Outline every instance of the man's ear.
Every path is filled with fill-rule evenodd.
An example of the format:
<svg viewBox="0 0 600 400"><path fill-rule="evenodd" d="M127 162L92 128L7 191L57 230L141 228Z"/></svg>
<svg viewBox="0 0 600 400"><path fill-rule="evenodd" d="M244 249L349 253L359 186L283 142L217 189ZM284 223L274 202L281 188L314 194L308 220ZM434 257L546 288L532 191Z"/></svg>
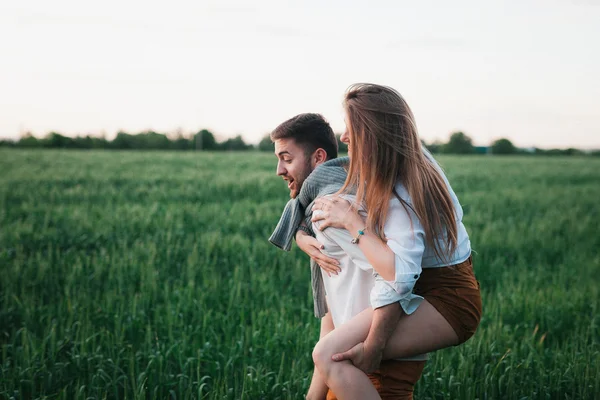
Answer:
<svg viewBox="0 0 600 400"><path fill-rule="evenodd" d="M312 156L312 160L313 168L327 161L327 155L326 151L322 148L318 148L313 154Z"/></svg>

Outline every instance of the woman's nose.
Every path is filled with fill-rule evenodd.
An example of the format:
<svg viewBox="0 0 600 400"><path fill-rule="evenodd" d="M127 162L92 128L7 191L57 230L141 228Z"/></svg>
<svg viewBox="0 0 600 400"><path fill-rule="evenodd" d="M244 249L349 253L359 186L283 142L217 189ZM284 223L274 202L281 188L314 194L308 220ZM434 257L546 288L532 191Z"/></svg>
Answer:
<svg viewBox="0 0 600 400"><path fill-rule="evenodd" d="M349 136L346 130L341 136L340 139L341 142L348 144L349 142Z"/></svg>

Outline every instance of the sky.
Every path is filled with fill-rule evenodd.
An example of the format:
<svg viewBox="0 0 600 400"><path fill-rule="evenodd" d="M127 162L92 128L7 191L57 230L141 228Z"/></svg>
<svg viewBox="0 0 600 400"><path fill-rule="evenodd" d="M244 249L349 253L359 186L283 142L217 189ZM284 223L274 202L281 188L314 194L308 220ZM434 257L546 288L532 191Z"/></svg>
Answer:
<svg viewBox="0 0 600 400"><path fill-rule="evenodd" d="M420 136L427 142L447 140L452 131L464 131L479 146L505 136L518 146L600 148L600 0L414 1L198 1L108 1L26 0L0 3L0 137L16 139L27 130L40 137L53 130L67 135L104 134L111 139L119 130L134 133L150 129L161 132L210 130L221 139L241 134L247 142L254 143L285 120L301 112L323 113L337 133L344 130L342 99L347 86L357 82L380 83L397 89L405 98L415 114Z"/></svg>

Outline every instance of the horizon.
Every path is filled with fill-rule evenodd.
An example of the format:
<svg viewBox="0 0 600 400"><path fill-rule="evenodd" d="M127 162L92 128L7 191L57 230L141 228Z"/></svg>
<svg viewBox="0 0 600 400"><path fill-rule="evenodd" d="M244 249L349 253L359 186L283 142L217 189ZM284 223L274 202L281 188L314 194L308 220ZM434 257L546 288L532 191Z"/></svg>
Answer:
<svg viewBox="0 0 600 400"><path fill-rule="evenodd" d="M110 142L115 139L117 133L123 133L131 135L143 134L151 132L164 135L171 141L175 139L180 133L186 140L192 140L194 136L204 129L201 129L195 132L159 132L151 130L136 132L130 132L120 131L108 138L105 133L97 135L93 134L74 135L68 136L56 131L49 132L44 135L35 135L30 132L25 132L22 137L29 135L34 136L37 140L42 140L53 133L72 138L78 137L83 138L87 136L98 138L102 138ZM600 150L600 147L553 147L531 146L525 147L519 146L513 143L514 147L520 150L530 150L534 149L545 150L565 150L572 149L581 150L585 152L591 152ZM444 145L448 142L452 134L460 132L461 131L450 132L445 140L438 140L429 142L425 141L425 146L438 145ZM214 137L217 142L221 143L238 136L227 136L217 135L213 132L208 130ZM481 144L473 143L473 148L479 148L484 147L488 148L492 146L494 141L508 138L497 138L486 144ZM20 138L4 138L0 136L0 140L8 140L16 143ZM249 142L244 139L244 143L257 147L260 141L253 142ZM333 132L337 137L341 136L342 132ZM179 150L171 149L170 150L178 151ZM425 139L421 138L422 142Z"/></svg>
<svg viewBox="0 0 600 400"><path fill-rule="evenodd" d="M68 136L104 135L111 139L119 130L133 134L148 130L172 134L179 130L189 134L206 128L221 140L241 135L246 143L256 143L282 121L302 112L320 112L338 134L345 130L341 103L345 89L354 82L372 82L391 86L403 94L415 114L420 136L427 143L446 142L452 133L460 130L473 139L474 146L488 146L498 138L507 138L518 147L599 149L600 145L600 112L596 104L600 94L600 53L591 51L600 35L600 4L589 1L497 2L482 4L469 0L455 2L429 1L404 7L391 1L379 1L376 8L338 1L324 5L314 1L293 6L273 1L243 2L209 2L175 1L167 7L142 2L110 0L101 4L84 4L71 0L48 3L38 0L0 5L0 34L11 39L0 45L7 61L0 66L0 105L4 114L0 120L0 138L16 140L27 131L40 138L52 131Z"/></svg>

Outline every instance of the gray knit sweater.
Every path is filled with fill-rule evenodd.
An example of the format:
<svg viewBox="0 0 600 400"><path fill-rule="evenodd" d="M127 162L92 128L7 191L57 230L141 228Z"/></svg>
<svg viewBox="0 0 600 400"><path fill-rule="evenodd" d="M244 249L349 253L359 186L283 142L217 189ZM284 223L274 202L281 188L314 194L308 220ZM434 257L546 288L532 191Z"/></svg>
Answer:
<svg viewBox="0 0 600 400"><path fill-rule="evenodd" d="M347 174L345 167L349 162L348 156L327 161L318 166L305 180L297 197L287 203L279 221L269 240L274 245L286 251L291 250L291 242L303 220L314 237L311 220L312 214L312 207L315 199L322 196L338 192L345 182ZM322 277L320 268L311 258L311 279L313 294L315 316L321 318L326 314L327 308Z"/></svg>

